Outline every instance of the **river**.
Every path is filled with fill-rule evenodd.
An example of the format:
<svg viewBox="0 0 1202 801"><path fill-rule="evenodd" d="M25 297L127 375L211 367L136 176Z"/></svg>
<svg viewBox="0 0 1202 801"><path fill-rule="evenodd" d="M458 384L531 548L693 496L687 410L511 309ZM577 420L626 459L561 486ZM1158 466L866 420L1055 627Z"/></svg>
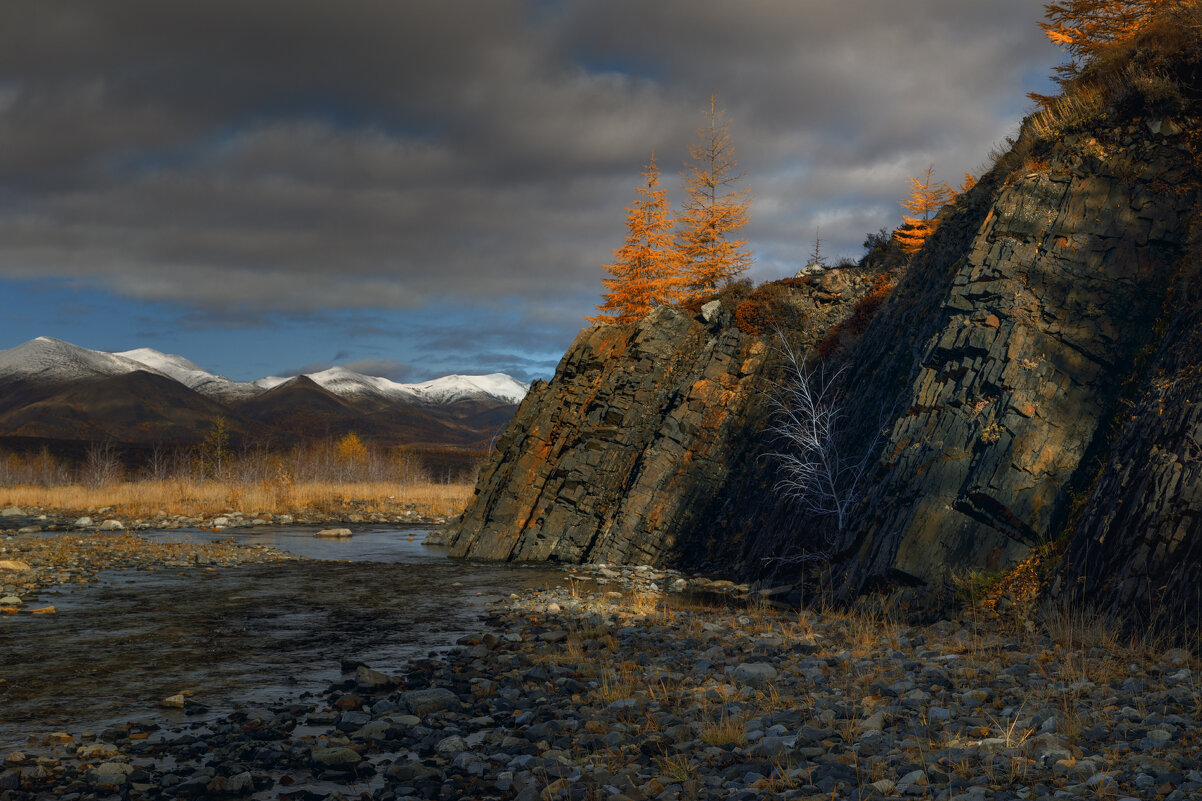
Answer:
<svg viewBox="0 0 1202 801"><path fill-rule="evenodd" d="M63 730L75 734L141 718L177 720L185 713L157 708L158 700L185 691L214 717L244 704L260 704L321 691L340 674L340 659L357 659L385 673L402 671L407 660L448 646L465 633L481 631L480 613L489 602L521 589L559 585L564 574L554 568L473 563L448 559L441 550L421 545L424 529L367 529L341 540L316 539L312 528L231 529L215 533L192 530L143 532L148 539L165 541L227 539L272 546L313 560L206 570L201 568L104 572L100 582L66 586L41 598L59 609L54 616L19 615L7 621L0 638L0 752L26 744L29 735Z"/></svg>

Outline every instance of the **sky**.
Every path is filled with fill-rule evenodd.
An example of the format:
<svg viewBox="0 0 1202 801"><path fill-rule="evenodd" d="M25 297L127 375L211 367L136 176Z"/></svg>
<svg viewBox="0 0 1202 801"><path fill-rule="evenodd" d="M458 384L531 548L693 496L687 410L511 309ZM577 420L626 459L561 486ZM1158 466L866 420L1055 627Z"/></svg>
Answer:
<svg viewBox="0 0 1202 801"><path fill-rule="evenodd" d="M238 380L319 370L336 364L405 382L454 373L506 372L521 379L547 378L600 299L603 268L625 236L625 210L634 200L642 166L654 152L673 203L681 201L679 176L712 92L724 110L752 206L746 234L756 259L748 275L757 282L793 275L820 241L824 256L859 258L866 234L899 225L910 176L934 164L937 178L957 186L1032 110L1028 91L1050 92L1047 76L1062 56L1039 32L1044 0L400 0L104 0L5 0L0 6L0 350L44 334L103 351L156 347Z"/></svg>

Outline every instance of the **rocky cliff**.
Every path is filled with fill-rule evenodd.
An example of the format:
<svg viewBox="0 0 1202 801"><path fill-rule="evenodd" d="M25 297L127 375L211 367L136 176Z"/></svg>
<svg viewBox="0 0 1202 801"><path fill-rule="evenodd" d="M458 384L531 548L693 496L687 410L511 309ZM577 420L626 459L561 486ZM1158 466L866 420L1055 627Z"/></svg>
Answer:
<svg viewBox="0 0 1202 801"><path fill-rule="evenodd" d="M1047 135L1029 124L975 187L943 212L939 229L887 297L868 290L888 287L866 271L858 278L859 311L853 319L849 303L835 316L799 315L792 332L833 368L843 367L845 453L863 452L872 466L847 526L837 530L830 516L807 516L774 491L776 466L767 453L765 391L782 378L766 339L687 311L661 310L636 326L589 328L566 355L554 380L528 399L489 466L452 545L455 553L490 558L677 563L794 580L805 553L826 552L832 592L846 598L871 590L947 591L969 574L1008 569L1039 546L1066 553L1057 591L1080 594L1130 616L1132 605L1161 608L1166 599L1184 616L1198 620L1202 517L1198 291L1199 150L1193 117L1171 119L1109 109L1088 125ZM809 312L825 302L820 289L800 292Z"/></svg>
<svg viewBox="0 0 1202 801"><path fill-rule="evenodd" d="M793 329L795 346L810 350L827 330L845 320L876 279L874 270L830 271L820 276L788 280L754 290L738 286L703 307L658 309L635 325L596 325L583 331L563 358L551 383L535 386L484 466L475 496L449 540L452 554L496 560L548 560L661 564L674 558L681 536L703 526L714 499L724 497L733 472L765 423L765 398L776 370L775 327Z"/></svg>

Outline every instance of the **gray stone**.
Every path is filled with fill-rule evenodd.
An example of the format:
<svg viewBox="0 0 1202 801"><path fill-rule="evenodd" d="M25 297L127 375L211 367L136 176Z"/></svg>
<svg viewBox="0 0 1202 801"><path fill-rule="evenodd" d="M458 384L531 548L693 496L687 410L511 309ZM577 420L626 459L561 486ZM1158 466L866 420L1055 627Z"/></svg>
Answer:
<svg viewBox="0 0 1202 801"><path fill-rule="evenodd" d="M89 516L84 516L77 518L74 522L74 526L80 528L91 527L94 523L93 519Z"/></svg>
<svg viewBox="0 0 1202 801"><path fill-rule="evenodd" d="M388 687L395 685L397 681L383 673L370 668L364 665L360 665L356 668L355 677L355 681L359 688L373 690Z"/></svg>
<svg viewBox="0 0 1202 801"><path fill-rule="evenodd" d="M22 517L26 515L20 507L11 506L0 511L0 518Z"/></svg>
<svg viewBox="0 0 1202 801"><path fill-rule="evenodd" d="M352 531L347 528L328 528L317 532L313 535L318 538L337 539L348 538L353 535Z"/></svg>
<svg viewBox="0 0 1202 801"><path fill-rule="evenodd" d="M115 531L124 530L124 525L121 521L113 519L106 519L97 527L102 531Z"/></svg>
<svg viewBox="0 0 1202 801"><path fill-rule="evenodd" d="M431 689L416 690L403 693L401 699L413 715L422 716L441 711L460 711L461 703L454 693L444 688L429 688Z"/></svg>
<svg viewBox="0 0 1202 801"><path fill-rule="evenodd" d="M334 768L348 768L353 767L362 761L362 756L354 749L344 746L315 748L309 756L313 763L323 767Z"/></svg>
<svg viewBox="0 0 1202 801"><path fill-rule="evenodd" d="M777 680L778 672L772 665L765 663L740 663L735 666L726 668L726 672L737 681L752 685L756 685Z"/></svg>
<svg viewBox="0 0 1202 801"><path fill-rule="evenodd" d="M452 735L441 740L436 744L435 749L436 753L445 758L450 758L456 755L469 750L468 745L464 739L457 735Z"/></svg>
<svg viewBox="0 0 1202 801"><path fill-rule="evenodd" d="M705 322L710 323L714 320L721 308L721 302L718 300L713 300L706 303L701 306L701 313Z"/></svg>

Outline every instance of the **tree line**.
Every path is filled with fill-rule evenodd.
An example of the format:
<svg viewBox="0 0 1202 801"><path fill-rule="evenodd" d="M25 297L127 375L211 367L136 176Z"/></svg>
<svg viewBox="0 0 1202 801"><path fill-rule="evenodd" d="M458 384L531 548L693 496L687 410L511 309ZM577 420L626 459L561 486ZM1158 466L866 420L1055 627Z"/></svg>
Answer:
<svg viewBox="0 0 1202 801"><path fill-rule="evenodd" d="M682 173L685 197L679 213L674 215L666 193L659 185L661 175L653 153L643 170L635 204L627 209L627 234L622 246L614 250L614 262L602 266L611 276L603 279L602 303L597 306L599 314L586 318L593 322L625 324L642 318L655 307L680 303L710 294L740 277L751 265L753 253L740 233L749 220L750 194L739 171L724 110L718 109L716 96L711 96L703 125L698 128L698 140L689 147L690 160ZM937 211L957 196L957 191L933 179L933 164L921 178L912 177L912 193L901 205L912 214L892 235L904 253L915 254L937 226ZM960 191L970 189L975 179L967 173Z"/></svg>
<svg viewBox="0 0 1202 801"><path fill-rule="evenodd" d="M741 185L743 174L739 172L725 112L718 108L716 96L711 96L703 125L698 128L698 141L689 147L690 159L683 172L685 199L679 214L674 216L664 190L659 188L660 173L653 154L642 172L644 183L639 188L636 203L627 210L627 235L612 264L603 265L612 277L604 279L603 301L597 308L601 313L588 319L595 322L625 323L640 319L654 308L710 293L740 276L751 265L752 253L739 233L749 220L750 191Z"/></svg>

